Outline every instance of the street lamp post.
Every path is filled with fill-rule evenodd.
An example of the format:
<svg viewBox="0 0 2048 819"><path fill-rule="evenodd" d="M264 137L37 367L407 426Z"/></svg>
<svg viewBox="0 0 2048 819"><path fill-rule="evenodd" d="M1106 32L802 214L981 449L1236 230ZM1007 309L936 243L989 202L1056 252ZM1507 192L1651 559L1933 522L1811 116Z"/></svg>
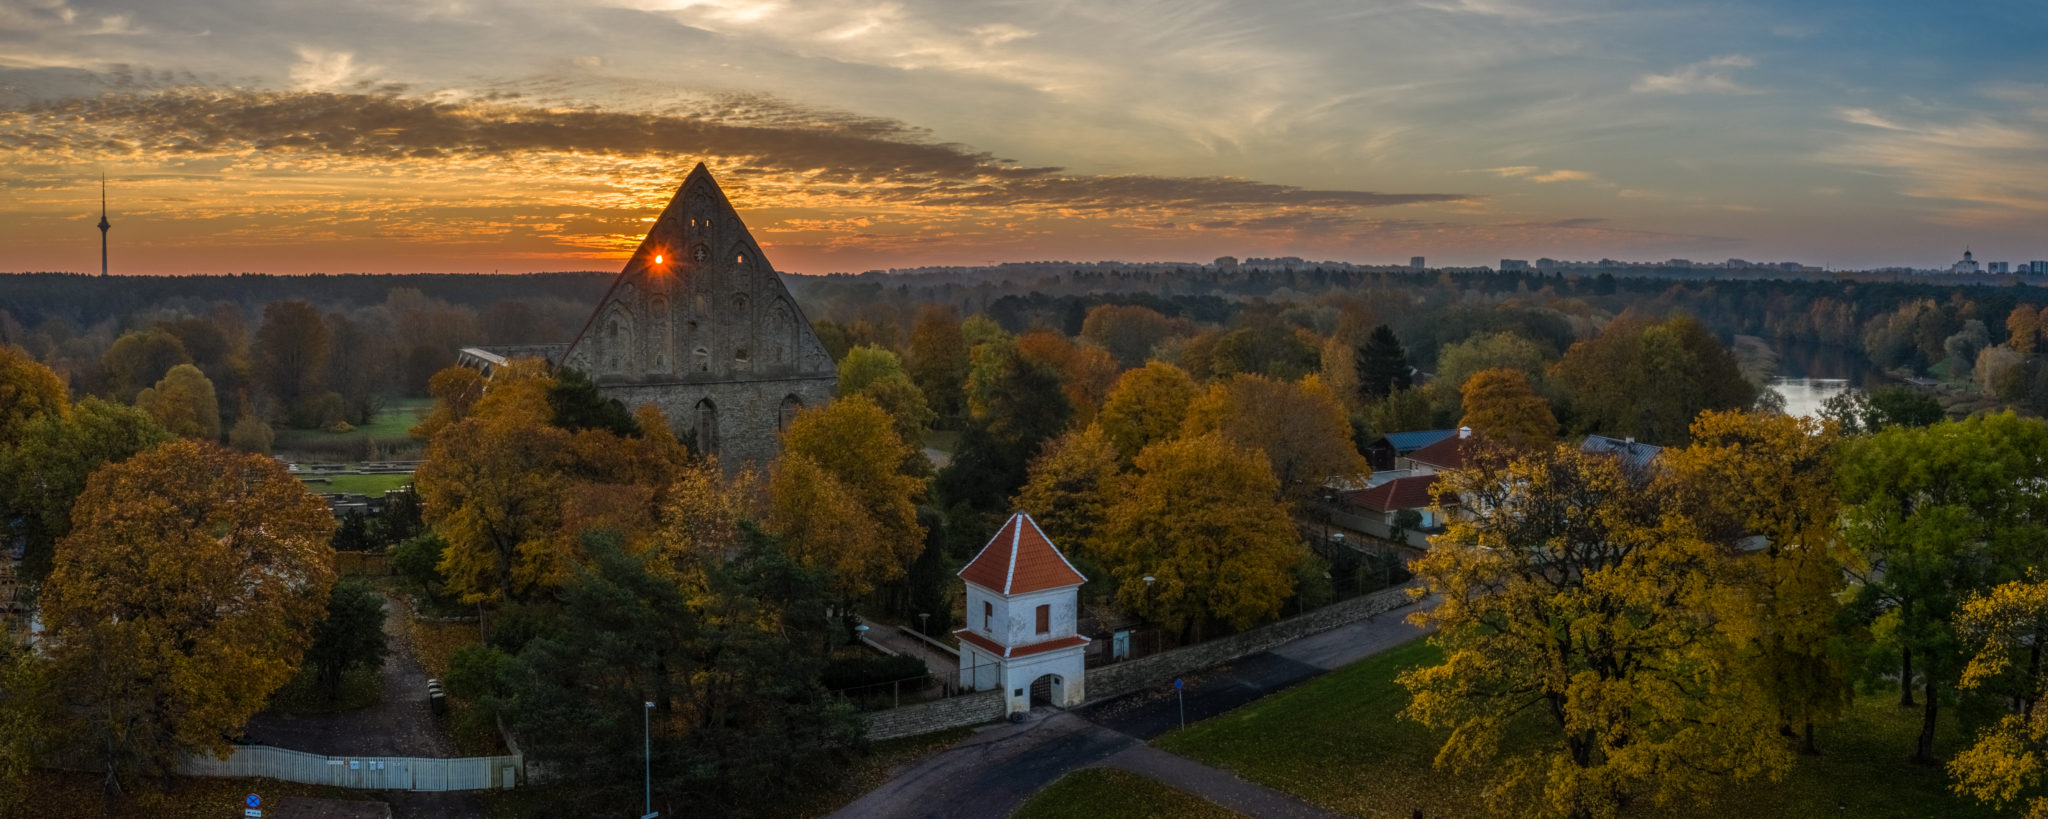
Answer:
<svg viewBox="0 0 2048 819"><path fill-rule="evenodd" d="M1148 602L1151 600L1151 590L1157 578L1149 575L1141 578L1146 585L1146 598ZM1155 655L1159 650L1159 639L1155 628Z"/></svg>
<svg viewBox="0 0 2048 819"><path fill-rule="evenodd" d="M651 810L651 711L654 706L654 701L645 701L643 711L643 718L645 753L645 766L644 771L645 781L645 801L642 819L653 819L659 815Z"/></svg>
<svg viewBox="0 0 2048 819"><path fill-rule="evenodd" d="M928 623L929 613L919 613L920 623L920 632L927 636L931 636L928 629Z"/></svg>

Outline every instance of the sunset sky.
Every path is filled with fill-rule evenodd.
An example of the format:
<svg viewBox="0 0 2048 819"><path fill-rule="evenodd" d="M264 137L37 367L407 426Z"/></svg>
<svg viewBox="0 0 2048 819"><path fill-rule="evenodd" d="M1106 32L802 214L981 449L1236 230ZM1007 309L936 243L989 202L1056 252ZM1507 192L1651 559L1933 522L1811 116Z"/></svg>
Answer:
<svg viewBox="0 0 2048 819"><path fill-rule="evenodd" d="M2041 0L1974 2L1405 0L760 2L755 0L0 0L0 271L98 270L98 177L109 178L116 273L615 270L692 165L706 161L778 269L806 273L1021 260L1206 260L1219 255L1288 255L1369 263L1495 264L1503 257L1796 260L1835 267L1946 265L1970 245L1983 260L2048 260L2048 8Z"/></svg>

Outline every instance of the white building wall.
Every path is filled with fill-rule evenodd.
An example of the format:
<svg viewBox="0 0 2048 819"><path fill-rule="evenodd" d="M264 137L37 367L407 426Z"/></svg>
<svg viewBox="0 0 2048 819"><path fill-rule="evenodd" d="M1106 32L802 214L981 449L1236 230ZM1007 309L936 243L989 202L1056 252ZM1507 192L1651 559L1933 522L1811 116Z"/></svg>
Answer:
<svg viewBox="0 0 2048 819"><path fill-rule="evenodd" d="M1075 635L1077 630L1076 605L1078 594L1073 587L1064 588L1013 596L1009 599L1007 628L997 640L1007 645L1020 646ZM1036 610L1039 605L1050 605L1050 632L1041 635L1036 628Z"/></svg>

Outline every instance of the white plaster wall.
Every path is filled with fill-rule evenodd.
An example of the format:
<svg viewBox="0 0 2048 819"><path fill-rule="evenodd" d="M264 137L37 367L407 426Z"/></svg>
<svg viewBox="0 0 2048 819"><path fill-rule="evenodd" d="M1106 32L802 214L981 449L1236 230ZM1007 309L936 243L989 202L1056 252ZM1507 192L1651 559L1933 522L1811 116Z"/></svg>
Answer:
<svg viewBox="0 0 2048 819"><path fill-rule="evenodd" d="M1077 586L1013 596L1009 602L1010 617L1007 621L1007 630L999 640L1009 645L1025 645L1074 635L1076 631ZM1039 605L1050 605L1050 633L1040 635L1036 628L1036 610Z"/></svg>
<svg viewBox="0 0 2048 819"><path fill-rule="evenodd" d="M1078 704L1085 699L1085 660L1083 648L1077 647L1011 659L1004 671L1004 692L1010 712L1027 711L1030 707L1030 686L1038 677L1048 674L1056 675L1059 681L1053 684L1053 701L1056 706L1067 707Z"/></svg>

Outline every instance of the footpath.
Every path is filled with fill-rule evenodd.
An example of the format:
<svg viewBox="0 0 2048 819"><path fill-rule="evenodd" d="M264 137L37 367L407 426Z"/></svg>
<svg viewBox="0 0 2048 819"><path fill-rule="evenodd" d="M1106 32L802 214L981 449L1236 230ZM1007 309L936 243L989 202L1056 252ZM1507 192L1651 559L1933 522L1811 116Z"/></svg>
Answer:
<svg viewBox="0 0 2048 819"><path fill-rule="evenodd" d="M1225 771L1147 746L1148 741L1180 727L1180 703L1171 689L1142 691L1064 711L1038 708L1021 724L1000 723L903 769L880 786L831 816L845 819L868 817L963 817L985 819L1008 817L1040 790L1073 770L1102 765L1134 771L1251 816L1328 817L1333 814ZM1416 639L1428 631L1406 622L1406 615L1435 606L1436 599L1322 632L1184 678L1186 719L1191 724Z"/></svg>

